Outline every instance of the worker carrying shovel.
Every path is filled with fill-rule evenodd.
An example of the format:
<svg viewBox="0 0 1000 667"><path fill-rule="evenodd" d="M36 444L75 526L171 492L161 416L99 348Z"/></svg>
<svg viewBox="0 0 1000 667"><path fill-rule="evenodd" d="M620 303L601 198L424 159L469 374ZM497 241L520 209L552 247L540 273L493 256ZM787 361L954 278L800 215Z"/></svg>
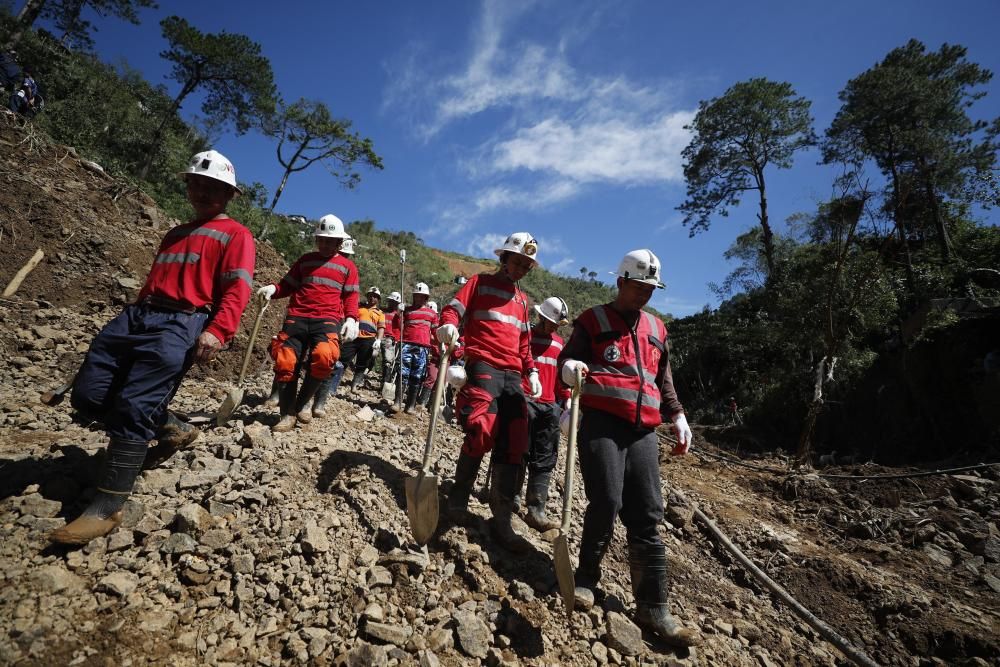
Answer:
<svg viewBox="0 0 1000 667"><path fill-rule="evenodd" d="M528 232L519 232L510 235L496 252L501 266L495 274L481 273L468 280L442 312L442 324L436 332L439 342L453 347L459 337L458 324L463 324L465 347L465 382L456 399L456 412L465 435L456 468L455 481L447 501L448 512L458 523L466 520L469 497L483 456L492 451L493 460L489 502L493 518L493 532L503 547L524 553L532 548L529 542L515 531L512 522L515 498L524 456L528 446L527 408L522 382L526 377L533 399L542 395L542 386L530 351L527 297L517 284L537 263L538 244ZM455 384L461 384L461 378L452 378L461 367L451 367L448 378Z"/></svg>
<svg viewBox="0 0 1000 667"><path fill-rule="evenodd" d="M578 439L579 457L588 503L584 518L579 564L575 574L577 604L585 607L594 603L594 591L601 577L601 562L609 546L616 517L620 517L627 531L631 582L637 606L636 623L672 645L689 646L696 640L692 632L679 625L669 612L666 550L658 531L664 512L659 465L659 446L655 429L665 418L672 421L678 441L671 454L686 454L693 437L674 387L668 355L666 326L657 318L643 310L656 288L662 288L659 259L648 249L627 252L617 271L618 294L613 302L588 309L575 320L572 334L559 357L561 379L571 387L576 386L578 369L585 375L580 401L583 416Z"/></svg>
<svg viewBox="0 0 1000 667"><path fill-rule="evenodd" d="M250 230L224 213L229 202L239 191L232 162L214 150L196 154L182 175L194 213L193 221L174 227L164 236L144 285L135 302L126 306L122 313L105 326L93 340L75 380L71 400L73 407L85 414L101 416L111 437L94 499L79 518L51 534L52 542L81 545L111 532L122 520L122 508L146 459L147 447L168 421L167 407L192 362L206 363L215 357L222 345L233 338L251 294L256 248Z"/></svg>
<svg viewBox="0 0 1000 667"><path fill-rule="evenodd" d="M295 428L296 422L309 423L313 417L310 404L321 383L329 378L340 355L340 346L358 337L359 280L357 268L351 260L338 252L344 239L348 238L342 220L330 213L319 220L314 233L317 250L304 255L297 260L278 284L266 285L257 291L262 299L291 298L282 330L272 339L271 350L279 392L280 421L271 429L275 432L288 432ZM311 350L307 373L300 390L297 386L297 371L300 361L307 350Z"/></svg>

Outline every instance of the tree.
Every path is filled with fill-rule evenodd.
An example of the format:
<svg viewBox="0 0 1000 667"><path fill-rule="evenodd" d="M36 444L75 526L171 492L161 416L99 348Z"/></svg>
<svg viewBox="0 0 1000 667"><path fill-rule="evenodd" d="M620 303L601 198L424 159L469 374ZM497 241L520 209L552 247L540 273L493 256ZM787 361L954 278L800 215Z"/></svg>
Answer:
<svg viewBox="0 0 1000 667"><path fill-rule="evenodd" d="M587 268L585 267L581 267L579 270L581 274L581 276L585 276L587 273Z"/></svg>
<svg viewBox="0 0 1000 667"><path fill-rule="evenodd" d="M998 192L993 173L996 163L997 137L1000 122L973 121L966 111L986 93L974 90L990 81L993 73L967 61L965 47L945 44L937 52L928 52L919 40L910 40L906 45L890 52L883 61L850 81L839 95L842 105L828 131L823 147L824 162L849 162L858 167L872 159L887 180L884 206L891 216L905 260L909 282L913 290L913 273L910 246L911 236L927 227L936 239L942 259L951 261L953 250L946 220L949 200L960 205L976 202L987 206L997 203Z"/></svg>
<svg viewBox="0 0 1000 667"><path fill-rule="evenodd" d="M773 233L768 216L765 171L771 165L784 169L791 168L795 151L815 144L809 100L796 95L791 85L759 78L735 84L720 97L701 103L690 129L695 135L683 152L685 178L687 182L687 200L677 208L685 214L684 225L690 227L690 235L709 229L712 215L728 216L730 207L738 205L744 191L758 191L758 218L762 231L762 240L769 280L775 276L776 264Z"/></svg>
<svg viewBox="0 0 1000 667"><path fill-rule="evenodd" d="M150 144L139 178L145 178L157 152L165 123L177 112L188 95L201 87L204 91L202 112L223 124L232 124L238 134L244 134L255 122L261 124L275 112L276 90L270 61L261 54L261 46L244 35L221 32L217 34L203 33L180 17L170 16L161 21L162 32L171 47L160 54L174 65L169 76L182 86L171 108L164 116Z"/></svg>
<svg viewBox="0 0 1000 667"><path fill-rule="evenodd" d="M25 31L30 28L41 13L45 6L46 0L26 0L16 17L15 27L11 35L4 46L4 50L11 50L17 47Z"/></svg>
<svg viewBox="0 0 1000 667"><path fill-rule="evenodd" d="M597 272L593 271L591 271L587 273L588 278L592 279L590 280L592 281L596 281L597 276Z"/></svg>
<svg viewBox="0 0 1000 667"><path fill-rule="evenodd" d="M138 8L159 8L155 0L51 0L44 6L43 17L50 19L61 33L61 43L89 49L94 45L90 33L96 30L90 21L83 17L84 10L89 8L101 16L113 16L137 25L139 23Z"/></svg>
<svg viewBox="0 0 1000 667"><path fill-rule="evenodd" d="M304 170L316 162L322 162L338 182L350 189L360 182L360 174L351 170L358 161L376 169L383 169L382 159L374 152L371 140L350 132L351 121L332 118L329 110L323 102L301 99L293 104L282 108L271 133L279 138L277 150L278 161L286 169L269 207L273 210L284 189L289 177L292 173ZM283 152L287 145L288 155Z"/></svg>

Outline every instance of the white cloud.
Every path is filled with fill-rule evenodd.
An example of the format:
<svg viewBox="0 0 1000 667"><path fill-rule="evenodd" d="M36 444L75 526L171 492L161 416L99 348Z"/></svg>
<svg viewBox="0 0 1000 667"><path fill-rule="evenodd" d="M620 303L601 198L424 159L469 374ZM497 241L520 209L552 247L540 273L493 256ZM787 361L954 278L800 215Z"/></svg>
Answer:
<svg viewBox="0 0 1000 667"><path fill-rule="evenodd" d="M466 250L467 254L477 257L493 257L495 249L502 246L508 234L486 233L473 238L469 243Z"/></svg>
<svg viewBox="0 0 1000 667"><path fill-rule="evenodd" d="M571 257L564 257L564 258L555 263L550 266L544 267L551 272L556 273L567 273L575 264L575 258Z"/></svg>
<svg viewBox="0 0 1000 667"><path fill-rule="evenodd" d="M510 208L529 210L539 210L565 200L575 195L579 186L571 181L554 180L542 183L532 188L522 188L511 185L491 186L484 188L457 202L451 201L445 205L432 207L432 212L441 223L425 231L426 235L430 237L451 235L463 232L472 227L477 219L497 209Z"/></svg>

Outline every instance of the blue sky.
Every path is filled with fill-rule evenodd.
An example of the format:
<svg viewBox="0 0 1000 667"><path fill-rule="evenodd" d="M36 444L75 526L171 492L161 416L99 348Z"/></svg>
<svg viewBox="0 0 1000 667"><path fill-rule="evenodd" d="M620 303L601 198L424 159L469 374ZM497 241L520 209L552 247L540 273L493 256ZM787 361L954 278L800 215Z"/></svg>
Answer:
<svg viewBox="0 0 1000 667"><path fill-rule="evenodd" d="M607 278L625 251L647 246L660 256L668 289L655 296L654 307L682 316L717 303L706 283L721 281L731 268L721 256L737 235L756 224L754 199L749 199L706 232L690 239L675 208L685 195L680 152L690 139L685 129L700 100L718 96L737 81L760 76L787 82L812 101L817 133L822 133L840 106L836 96L846 82L913 37L935 49L945 42L966 45L971 60L1000 73L999 2L992 0L842 0L838 2L763 0L748 2L455 0L447 2L269 2L262 0L179 2L161 1L161 10L142 12L143 25L97 20L96 47L103 60L124 60L175 94L179 86L163 78L168 68L158 55L165 47L157 21L177 12L202 30L244 33L260 43L271 61L282 97L319 99L373 141L386 166L383 172L364 171L360 187L344 191L319 164L291 177L277 210L316 218L330 211L347 220L373 218L380 229L411 230L435 246L485 257L508 232L527 230L540 239L540 259L547 268L575 275L583 265ZM831 170L817 165L817 153L800 153L793 170L768 172L770 215L780 230L789 214L811 210L831 193ZM273 192L282 176L273 141L254 135L220 137L215 147L234 160L241 181L261 181ZM1000 115L1000 94L994 81L972 115L991 118ZM199 113L194 98L181 111L187 118Z"/></svg>

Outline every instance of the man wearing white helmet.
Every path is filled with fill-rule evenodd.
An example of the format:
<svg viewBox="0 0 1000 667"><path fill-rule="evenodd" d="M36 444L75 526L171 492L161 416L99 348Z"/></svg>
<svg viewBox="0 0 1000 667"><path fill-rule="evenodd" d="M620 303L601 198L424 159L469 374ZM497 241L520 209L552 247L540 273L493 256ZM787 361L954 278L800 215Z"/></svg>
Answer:
<svg viewBox="0 0 1000 667"><path fill-rule="evenodd" d="M403 390L405 394L405 412L409 413L413 410L421 384L425 376L428 353L431 348L432 330L438 323L438 314L426 305L430 296L429 286L422 282L417 282L411 295L413 303L404 309L403 316L402 341L400 358Z"/></svg>
<svg viewBox="0 0 1000 667"><path fill-rule="evenodd" d="M303 423L311 422L312 414L309 405L322 382L329 378L340 355L340 347L358 336L359 273L353 262L338 251L347 237L342 220L330 213L321 218L315 229L316 251L305 254L296 261L279 283L261 287L257 294L264 299L291 297L282 329L271 341L271 355L275 363L276 379L280 386L279 393L280 421L272 428L276 432L287 432L294 428L297 420ZM297 371L301 357L307 349L311 349L307 374L300 391L297 386Z"/></svg>
<svg viewBox="0 0 1000 667"><path fill-rule="evenodd" d="M395 374L394 365L397 359L398 351L398 345L401 335L400 304L402 300L399 292L393 291L388 295L384 311L385 321L385 331L381 347L382 355L382 374L381 379L383 386L394 381Z"/></svg>
<svg viewBox="0 0 1000 667"><path fill-rule="evenodd" d="M468 280L442 312L442 326L437 329L438 341L453 346L459 336L458 326L463 325L467 381L456 398L456 411L465 436L456 468L455 481L448 499L448 509L454 520L462 522L467 514L468 501L483 455L492 451L492 474L489 503L493 516L493 527L496 537L506 548L516 551L531 550L531 544L515 531L512 522L514 504L523 458L528 447L527 408L521 381L526 378L533 397L541 396L542 389L535 363L530 353L527 297L517 284L537 263L538 244L528 232L519 232L510 235L496 252L501 268L494 274L481 273Z"/></svg>
<svg viewBox="0 0 1000 667"><path fill-rule="evenodd" d="M94 499L82 516L50 535L54 542L81 545L114 529L121 520L123 506L146 457L148 442L158 437L161 445L180 447L197 438L198 431L169 414L166 408L192 362L207 363L234 335L251 294L256 247L250 230L224 213L229 201L240 192L232 163L221 154L212 150L196 154L182 174L194 212L193 221L173 228L164 235L145 283L135 301L96 335L75 380L71 405L82 413L104 420L110 437L104 468Z"/></svg>
<svg viewBox="0 0 1000 667"><path fill-rule="evenodd" d="M385 317L379 306L381 295L379 288L373 285L366 294L366 305L359 308L359 336L342 347L341 356L331 377L320 386L313 407L314 416L325 416L324 403L329 392L335 395L344 372L353 362L354 372L350 387L352 391L356 391L371 359L381 345L385 329ZM323 414L317 415L317 403Z"/></svg>
<svg viewBox="0 0 1000 667"><path fill-rule="evenodd" d="M648 249L630 251L621 261L617 274L618 294L613 302L587 309L575 320L572 334L559 358L562 380L571 387L576 385L578 370L585 376L580 402L583 414L579 437L579 457L588 501L576 575L577 597L583 605L594 603L594 591L601 577L601 562L612 537L615 518L620 517L627 531L631 582L637 606L635 621L667 642L686 647L695 641L694 633L678 624L669 612L666 550L658 531L664 510L659 469L659 445L655 429L664 419L673 422L678 441L671 454L686 454L693 437L673 385L665 325L643 309L657 288L662 288L659 259Z"/></svg>
<svg viewBox="0 0 1000 667"><path fill-rule="evenodd" d="M550 297L534 308L538 318L531 332L531 353L535 362L542 391L541 395L528 400L529 447L525 461L527 472L527 486L525 496L525 522L541 533L559 527L560 522L546 516L546 505L551 477L557 460L561 409L559 404L569 398L571 392L558 381L557 360L563 348L563 339L555 332L560 325L568 324L568 306L560 297ZM522 387L527 395L531 396L531 389L526 378Z"/></svg>
<svg viewBox="0 0 1000 667"><path fill-rule="evenodd" d="M421 407L427 408L430 399L438 376L440 359L439 346L432 346L428 351L428 356L423 379L418 393L417 402ZM440 313L437 302L433 300L428 300L426 305L436 314Z"/></svg>

